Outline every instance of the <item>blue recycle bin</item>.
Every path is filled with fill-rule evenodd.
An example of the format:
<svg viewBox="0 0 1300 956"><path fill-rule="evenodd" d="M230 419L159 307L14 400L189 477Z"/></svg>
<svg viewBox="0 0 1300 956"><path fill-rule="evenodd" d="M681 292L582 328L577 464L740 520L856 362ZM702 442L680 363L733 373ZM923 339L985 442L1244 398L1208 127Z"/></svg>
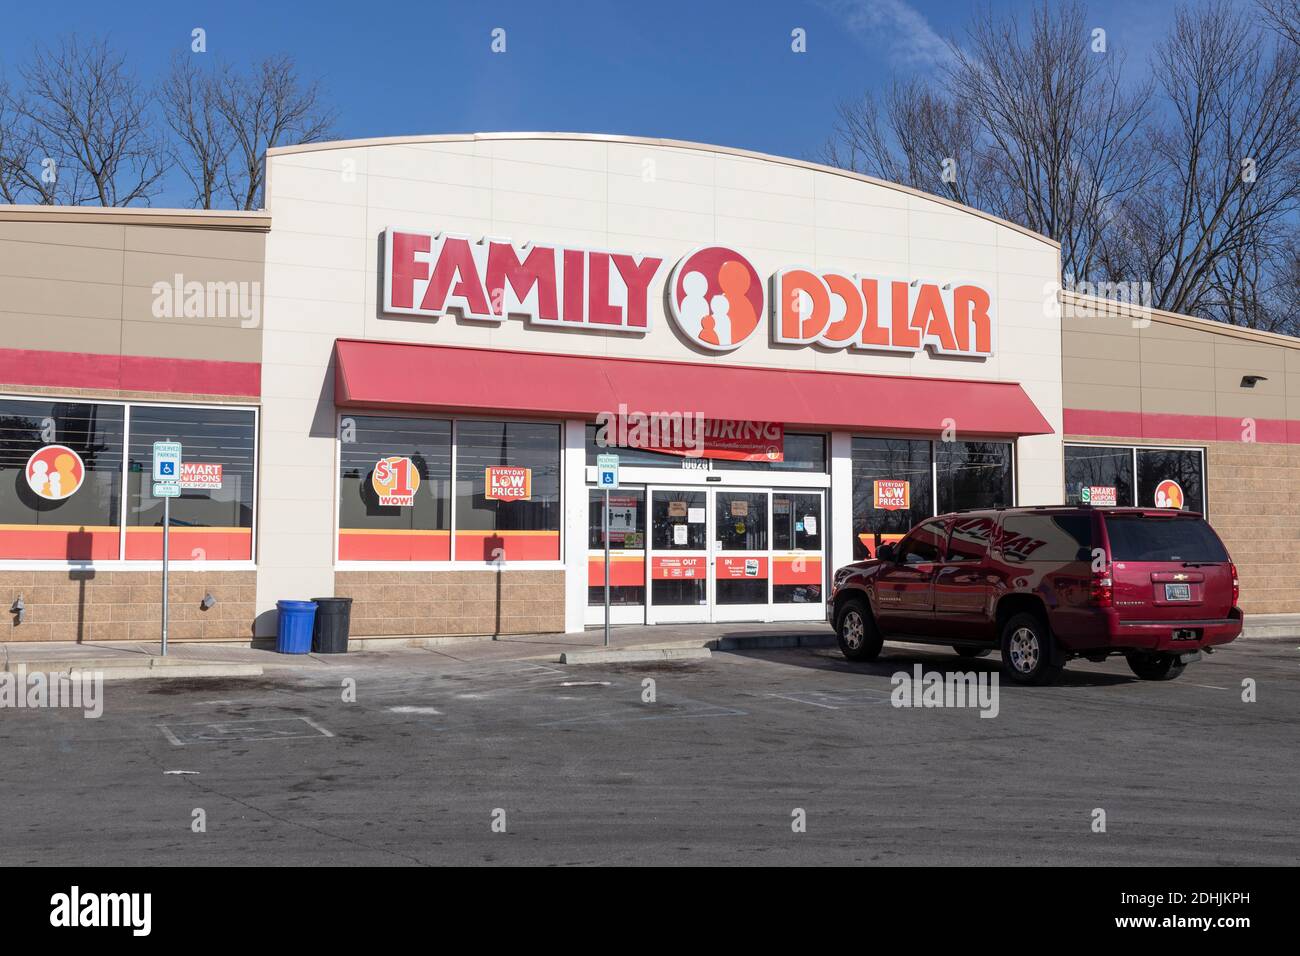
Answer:
<svg viewBox="0 0 1300 956"><path fill-rule="evenodd" d="M308 654L311 649L314 620L318 604L312 601L281 600L277 602L278 618L276 650L280 653L289 654Z"/></svg>

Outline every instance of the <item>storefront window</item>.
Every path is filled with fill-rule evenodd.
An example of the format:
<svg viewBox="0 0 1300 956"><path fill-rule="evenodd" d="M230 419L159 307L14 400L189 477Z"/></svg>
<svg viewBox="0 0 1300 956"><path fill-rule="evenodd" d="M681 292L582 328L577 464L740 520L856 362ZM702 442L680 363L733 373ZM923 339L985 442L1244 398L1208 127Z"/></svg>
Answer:
<svg viewBox="0 0 1300 956"><path fill-rule="evenodd" d="M934 514L933 505L931 442L919 440L872 438L854 438L852 445L854 560L872 557L881 543L897 541L916 524Z"/></svg>
<svg viewBox="0 0 1300 956"><path fill-rule="evenodd" d="M936 458L938 513L977 509L1008 507L1013 504L1012 479L1012 445L1004 442L989 442L941 441L935 443Z"/></svg>
<svg viewBox="0 0 1300 956"><path fill-rule="evenodd" d="M160 560L162 556L163 499L152 496L153 442L178 441L182 443L181 495L170 502L170 558L177 560L251 560L254 483L255 414L250 410L219 408L183 408L135 405L130 408L130 444L128 470L126 549L127 559Z"/></svg>
<svg viewBox="0 0 1300 956"><path fill-rule="evenodd" d="M1099 506L1142 507L1164 507L1205 512L1204 450L1199 448L1149 448L1126 446L1066 445L1064 450L1066 495L1066 503L1088 503Z"/></svg>
<svg viewBox="0 0 1300 956"><path fill-rule="evenodd" d="M621 467L649 467L679 470L756 470L785 472L826 473L826 439L824 435L785 432L783 446L783 460L778 462L763 461L737 461L725 459L694 458L673 454L640 449L598 445L596 440L598 426L589 423L586 428L586 465L595 467L598 454L610 453L619 454Z"/></svg>
<svg viewBox="0 0 1300 956"><path fill-rule="evenodd" d="M682 470L686 461L696 463L699 459L687 459L679 455L611 445L598 445L596 438L599 426L590 423L586 427L586 465L596 466L598 454L618 454L620 467L652 467Z"/></svg>
<svg viewBox="0 0 1300 956"><path fill-rule="evenodd" d="M78 402L0 399L0 558L67 561L110 560L120 558L120 505L124 416L123 406Z"/></svg>
<svg viewBox="0 0 1300 956"><path fill-rule="evenodd" d="M451 506L451 423L445 420L349 415L341 420L339 542L339 560L382 560L421 561L450 560Z"/></svg>
<svg viewBox="0 0 1300 956"><path fill-rule="evenodd" d="M1065 502L1069 504L1088 503L1102 505L1134 506L1133 449L1129 447L1075 446L1067 445L1064 450L1065 472Z"/></svg>
<svg viewBox="0 0 1300 956"><path fill-rule="evenodd" d="M560 556L560 428L557 424L474 421L456 422L456 463L455 559L466 561L558 560Z"/></svg>
<svg viewBox="0 0 1300 956"><path fill-rule="evenodd" d="M610 605L643 605L645 601L645 490L621 488L610 492ZM606 493L592 488L589 492L589 546L588 565L589 605L604 605L604 570L603 509Z"/></svg>
<svg viewBox="0 0 1300 956"><path fill-rule="evenodd" d="M825 436L813 434L798 434L786 432L784 436L783 460L778 462L713 460L713 469L757 470L783 472L825 473L826 466Z"/></svg>
<svg viewBox="0 0 1300 956"><path fill-rule="evenodd" d="M1137 502L1139 507L1156 507L1205 512L1203 468L1203 452L1199 449L1153 449L1137 448Z"/></svg>

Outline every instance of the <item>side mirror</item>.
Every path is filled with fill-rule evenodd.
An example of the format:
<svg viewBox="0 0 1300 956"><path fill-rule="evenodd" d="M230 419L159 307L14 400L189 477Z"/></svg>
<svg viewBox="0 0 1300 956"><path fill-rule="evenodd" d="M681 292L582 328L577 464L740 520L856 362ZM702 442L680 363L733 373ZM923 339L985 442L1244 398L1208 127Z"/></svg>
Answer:
<svg viewBox="0 0 1300 956"><path fill-rule="evenodd" d="M893 563L896 559L896 546L892 543L881 543L876 550L876 558L883 562L888 562Z"/></svg>

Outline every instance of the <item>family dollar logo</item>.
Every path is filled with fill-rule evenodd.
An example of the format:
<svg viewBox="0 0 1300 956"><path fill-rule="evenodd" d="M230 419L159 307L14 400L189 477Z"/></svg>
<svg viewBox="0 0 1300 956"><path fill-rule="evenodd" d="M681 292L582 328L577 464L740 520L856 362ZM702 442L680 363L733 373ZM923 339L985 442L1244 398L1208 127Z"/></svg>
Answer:
<svg viewBox="0 0 1300 956"><path fill-rule="evenodd" d="M1165 479L1158 484L1155 490L1154 497L1155 505L1159 508L1182 509L1184 505L1185 497L1183 490L1177 482L1171 479Z"/></svg>
<svg viewBox="0 0 1300 956"><path fill-rule="evenodd" d="M29 488L37 495L49 500L64 500L74 494L84 482L85 468L81 457L72 449L62 445L47 445L34 452L28 460L25 472Z"/></svg>
<svg viewBox="0 0 1300 956"><path fill-rule="evenodd" d="M731 351L745 342L755 331L764 312L764 286L752 264L743 256L729 248L709 246L695 249L676 265L669 280L669 299L671 315L679 330L694 343L706 349L720 352Z"/></svg>
<svg viewBox="0 0 1300 956"><path fill-rule="evenodd" d="M371 483L381 506L407 507L412 505L414 496L420 484L420 474L409 457L391 456L379 460L376 464L371 476Z"/></svg>

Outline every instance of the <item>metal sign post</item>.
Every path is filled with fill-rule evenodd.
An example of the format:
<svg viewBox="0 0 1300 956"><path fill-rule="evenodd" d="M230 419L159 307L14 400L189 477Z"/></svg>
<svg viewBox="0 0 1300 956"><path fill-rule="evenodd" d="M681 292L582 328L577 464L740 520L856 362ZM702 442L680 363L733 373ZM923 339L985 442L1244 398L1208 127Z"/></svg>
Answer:
<svg viewBox="0 0 1300 956"><path fill-rule="evenodd" d="M170 499L180 495L180 482L182 446L179 442L161 441L153 444L153 497L162 497L164 504L162 533L162 590L161 613L161 654L166 657L168 644L169 602L169 551Z"/></svg>
<svg viewBox="0 0 1300 956"><path fill-rule="evenodd" d="M164 504L162 546L162 596L161 619L161 655L166 657L167 651L169 612L169 530L170 504L171 496L163 497Z"/></svg>
<svg viewBox="0 0 1300 956"><path fill-rule="evenodd" d="M604 491L603 512L604 574L604 646L608 647L610 642L610 618L611 596L610 567L610 489L618 487L619 456L615 454L602 454L597 456L597 483Z"/></svg>

